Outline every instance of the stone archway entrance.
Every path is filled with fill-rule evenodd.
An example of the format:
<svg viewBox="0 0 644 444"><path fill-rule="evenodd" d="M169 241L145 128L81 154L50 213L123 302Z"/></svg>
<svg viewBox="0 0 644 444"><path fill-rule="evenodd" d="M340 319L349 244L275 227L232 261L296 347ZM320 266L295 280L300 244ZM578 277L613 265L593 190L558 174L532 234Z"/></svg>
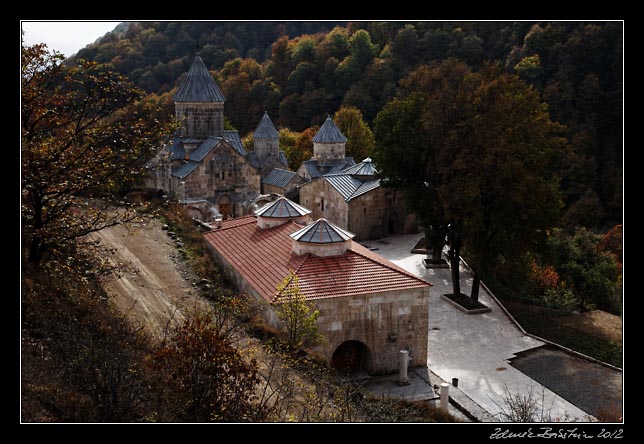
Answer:
<svg viewBox="0 0 644 444"><path fill-rule="evenodd" d="M232 203L230 197L226 195L221 196L218 202L219 213L222 215L222 219L226 221L229 217L233 217L232 210Z"/></svg>
<svg viewBox="0 0 644 444"><path fill-rule="evenodd" d="M369 373L372 368L372 357L371 352L368 347L360 341L354 340L350 340L344 342L337 347L332 356L331 361L331 366L341 372L353 375L363 372Z"/></svg>

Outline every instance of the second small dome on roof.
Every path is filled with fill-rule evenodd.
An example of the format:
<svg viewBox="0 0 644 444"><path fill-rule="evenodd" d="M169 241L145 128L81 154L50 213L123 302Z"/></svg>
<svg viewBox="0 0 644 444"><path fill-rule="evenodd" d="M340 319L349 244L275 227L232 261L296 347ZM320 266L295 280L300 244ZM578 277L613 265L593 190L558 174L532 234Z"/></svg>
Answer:
<svg viewBox="0 0 644 444"><path fill-rule="evenodd" d="M322 218L311 224L306 226L290 235L296 242L322 244L329 243L344 242L352 239L355 235L330 222L323 218Z"/></svg>

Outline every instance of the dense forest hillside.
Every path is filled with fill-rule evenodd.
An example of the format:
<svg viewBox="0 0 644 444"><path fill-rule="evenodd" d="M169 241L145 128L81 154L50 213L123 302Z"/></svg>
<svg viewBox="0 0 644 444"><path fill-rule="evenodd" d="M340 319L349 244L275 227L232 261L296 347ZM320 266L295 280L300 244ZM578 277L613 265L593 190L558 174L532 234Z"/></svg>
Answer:
<svg viewBox="0 0 644 444"><path fill-rule="evenodd" d="M134 22L124 25L78 53L76 57L111 64L149 94L149 99L165 103L168 116L172 111L171 95L198 51L226 96L226 115L243 136L254 129L266 109L277 126L300 132L322 123L327 114L332 114L342 107L357 107L370 127L382 107L397 94L399 81L420 65L436 63L448 58L460 58L476 71L488 62L499 63L506 72L515 73L535 87L549 107L551 118L565 125L570 149L562 158L559 174L565 207L562 216L562 227L579 225L606 230L622 220L622 130L623 26L621 22L350 22Z"/></svg>

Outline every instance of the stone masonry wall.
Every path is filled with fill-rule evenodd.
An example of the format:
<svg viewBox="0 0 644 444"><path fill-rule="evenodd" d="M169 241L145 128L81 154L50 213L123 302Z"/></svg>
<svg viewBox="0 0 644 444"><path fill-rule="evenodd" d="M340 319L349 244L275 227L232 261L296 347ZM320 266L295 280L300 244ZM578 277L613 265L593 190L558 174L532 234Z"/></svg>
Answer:
<svg viewBox="0 0 644 444"><path fill-rule="evenodd" d="M224 104L216 102L175 102L175 113L177 120L181 122L182 126L180 132L180 137L206 138L210 136L215 136L222 137L224 129Z"/></svg>
<svg viewBox="0 0 644 444"><path fill-rule="evenodd" d="M185 185L177 184L177 199L205 198L216 204L220 196L228 194L232 202L243 200L252 199L258 195L260 190L260 176L255 169L246 162L245 158L238 153L226 142L220 142L204 159L197 168L184 179ZM236 211L235 216L241 215Z"/></svg>
<svg viewBox="0 0 644 444"><path fill-rule="evenodd" d="M407 214L399 195L394 191L381 186L375 189L353 199L348 202L348 230L356 235L357 240L377 239L392 234L398 234L405 233L406 227L405 221Z"/></svg>
<svg viewBox="0 0 644 444"><path fill-rule="evenodd" d="M263 163L266 158L270 156L277 157L279 149L279 139L274 139L254 138L253 143L253 149L256 154L262 163Z"/></svg>
<svg viewBox="0 0 644 444"><path fill-rule="evenodd" d="M417 290L395 291L385 293L315 300L315 304L320 313L318 320L319 329L327 341L321 348L325 356L330 361L336 349L343 343L350 340L356 340L365 344L370 352L370 360L367 364L367 371L371 373L393 373L398 371L400 350L409 350L411 354L410 367L427 367L429 316L429 289L418 289Z"/></svg>
<svg viewBox="0 0 644 444"><path fill-rule="evenodd" d="M314 158L322 162L333 159L341 159L345 157L346 151L345 147L346 143L313 143Z"/></svg>
<svg viewBox="0 0 644 444"><path fill-rule="evenodd" d="M348 229L348 206L342 197L324 178L319 178L304 184L300 187L300 204L306 208L312 210L311 219L316 220L323 217L344 229Z"/></svg>

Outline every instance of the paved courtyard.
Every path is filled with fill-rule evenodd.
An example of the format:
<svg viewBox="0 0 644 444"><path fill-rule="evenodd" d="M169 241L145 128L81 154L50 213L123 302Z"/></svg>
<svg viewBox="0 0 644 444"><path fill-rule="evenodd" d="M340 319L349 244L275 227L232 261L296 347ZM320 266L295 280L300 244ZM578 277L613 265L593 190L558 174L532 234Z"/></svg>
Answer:
<svg viewBox="0 0 644 444"><path fill-rule="evenodd" d="M428 366L430 370L444 380L449 382L458 377L458 389L491 415L499 419L503 419L502 413L509 410L506 403L507 394L526 394L531 391L539 401L543 398L543 407L550 412L552 420L570 421L575 420L587 421L588 414L513 367L508 363L519 353L545 344L522 333L490 295L481 286L479 301L491 308L491 312L480 314L466 314L441 298L441 294L452 293L450 269L426 269L421 262L425 255L411 254L410 250L423 235L416 234L391 237L365 243L379 254L412 273L433 284L430 299ZM469 295L472 282L472 274L461 262L461 291Z"/></svg>

